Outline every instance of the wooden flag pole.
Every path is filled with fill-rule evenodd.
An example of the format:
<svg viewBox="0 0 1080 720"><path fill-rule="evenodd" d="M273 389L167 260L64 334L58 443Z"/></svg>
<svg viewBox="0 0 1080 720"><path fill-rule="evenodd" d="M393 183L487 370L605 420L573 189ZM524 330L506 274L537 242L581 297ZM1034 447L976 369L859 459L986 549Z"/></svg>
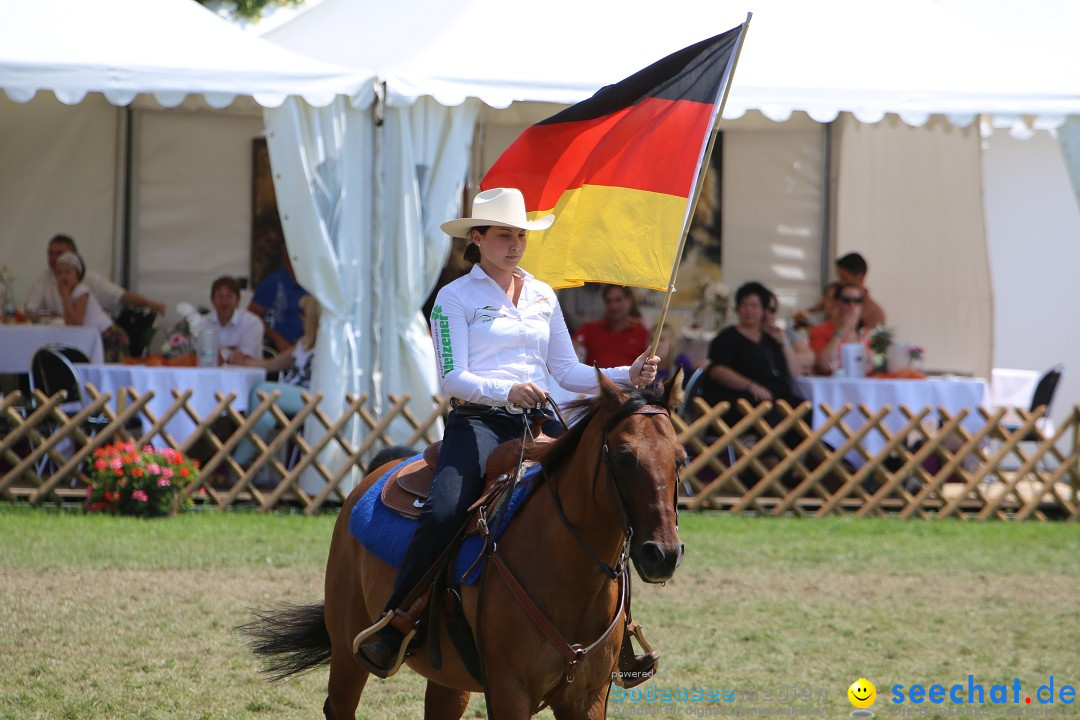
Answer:
<svg viewBox="0 0 1080 720"><path fill-rule="evenodd" d="M713 150L724 107L741 50L753 14L749 12L736 44L736 48L729 61L731 65L730 71L726 75L719 93L718 102L714 104L714 117L706 141L706 148L700 159L694 186L688 204L669 280L667 292L660 316L655 328L649 356L656 355L661 334L675 289L675 283L692 218L708 167L708 162Z"/></svg>

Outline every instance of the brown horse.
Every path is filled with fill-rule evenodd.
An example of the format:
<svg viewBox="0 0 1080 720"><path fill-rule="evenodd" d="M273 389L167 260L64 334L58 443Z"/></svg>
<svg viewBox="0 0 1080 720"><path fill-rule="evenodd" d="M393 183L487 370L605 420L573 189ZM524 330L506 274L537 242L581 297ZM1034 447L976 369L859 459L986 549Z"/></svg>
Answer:
<svg viewBox="0 0 1080 720"><path fill-rule="evenodd" d="M464 610L473 632L482 660L486 689L473 679L453 649L444 621L441 625L442 668L433 668L424 649L411 656L406 664L428 679L424 717L457 720L465 712L470 692L486 691L489 716L501 720L530 717L546 699L558 718L603 718L625 627L619 616L621 583L600 570L620 565L629 534L630 555L641 579L654 584L668 580L681 562L683 549L677 530L676 495L678 472L686 457L667 414L681 402L679 376L657 391L634 390L625 395L602 375L599 395L581 406L582 417L562 438L538 451L551 491L537 491L520 510L497 545L498 556L565 642L586 647L612 632L580 661L569 668L566 656L508 587L509 581L488 562L482 584L462 587ZM325 603L262 613L244 628L256 653L273 658L266 671L277 680L329 661L330 674L324 714L334 720L353 717L369 674L353 656L353 639L379 617L393 587L396 570L364 549L348 529L350 514L359 497L389 468L384 466L367 477L349 496L338 519L331 544L325 581ZM560 505L569 524L559 521Z"/></svg>

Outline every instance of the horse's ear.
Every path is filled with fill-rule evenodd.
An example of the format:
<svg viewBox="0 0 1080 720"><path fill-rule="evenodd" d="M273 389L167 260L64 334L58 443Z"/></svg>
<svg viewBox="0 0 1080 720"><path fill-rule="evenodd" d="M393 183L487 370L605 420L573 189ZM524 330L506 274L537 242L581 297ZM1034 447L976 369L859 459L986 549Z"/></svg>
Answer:
<svg viewBox="0 0 1080 720"><path fill-rule="evenodd" d="M597 374L599 388L601 397L603 402L610 407L615 408L621 407L627 398L610 379L600 371L599 367L594 364L594 368Z"/></svg>
<svg viewBox="0 0 1080 720"><path fill-rule="evenodd" d="M684 393L682 385L683 369L679 367L674 376L664 384L664 402L669 411L676 412L683 402L684 398Z"/></svg>

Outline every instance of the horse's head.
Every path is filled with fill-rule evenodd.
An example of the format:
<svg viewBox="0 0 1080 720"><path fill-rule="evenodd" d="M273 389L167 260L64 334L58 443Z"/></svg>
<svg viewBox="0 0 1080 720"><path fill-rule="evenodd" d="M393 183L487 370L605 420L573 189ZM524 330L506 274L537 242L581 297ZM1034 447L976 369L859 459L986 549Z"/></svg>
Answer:
<svg viewBox="0 0 1080 720"><path fill-rule="evenodd" d="M677 439L670 415L682 401L681 376L681 371L658 391L634 390L626 395L605 377L600 375L600 403L602 411L597 415L604 420L606 479L614 484L632 533L630 555L641 579L646 582L655 583L669 580L682 561L683 551L677 528L677 496L678 474L686 459L685 451Z"/></svg>

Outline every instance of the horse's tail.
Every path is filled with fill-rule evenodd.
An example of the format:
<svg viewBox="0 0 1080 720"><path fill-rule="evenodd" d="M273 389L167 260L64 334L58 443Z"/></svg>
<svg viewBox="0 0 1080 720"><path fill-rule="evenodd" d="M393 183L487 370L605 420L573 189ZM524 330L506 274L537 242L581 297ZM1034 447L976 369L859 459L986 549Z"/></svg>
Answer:
<svg viewBox="0 0 1080 720"><path fill-rule="evenodd" d="M371 471L395 460L411 457L418 454L419 450L403 445L393 445L384 448L377 453L372 459L368 466L370 472Z"/></svg>
<svg viewBox="0 0 1080 720"><path fill-rule="evenodd" d="M325 625L323 603L307 605L283 605L269 611L251 610L256 619L237 627L238 631L247 637L247 642L252 652L264 659L264 666L261 671L272 682L280 681L329 662L331 655L331 640Z"/></svg>

